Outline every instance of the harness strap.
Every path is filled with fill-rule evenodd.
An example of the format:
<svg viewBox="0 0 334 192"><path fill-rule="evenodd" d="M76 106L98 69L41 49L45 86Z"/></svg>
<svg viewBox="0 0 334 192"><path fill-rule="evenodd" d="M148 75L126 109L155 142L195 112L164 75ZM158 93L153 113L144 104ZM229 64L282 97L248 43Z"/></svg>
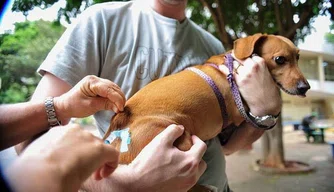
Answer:
<svg viewBox="0 0 334 192"><path fill-rule="evenodd" d="M229 74L227 75L227 79L229 82L234 100L236 104L238 109L241 114L245 119L248 123L250 123L255 127L263 129L253 122L249 117L246 112L241 98L240 93L236 84L233 77L233 60L234 60L230 53L225 55L226 60L226 64L229 70Z"/></svg>
<svg viewBox="0 0 334 192"><path fill-rule="evenodd" d="M201 77L209 84L213 91L214 92L219 104L221 110L221 114L223 119L223 127L224 129L227 125L228 121L228 115L227 113L225 101L223 96L219 90L219 89L215 83L210 76L209 76L202 71L198 69L193 67L190 67L185 69L191 71L195 73Z"/></svg>

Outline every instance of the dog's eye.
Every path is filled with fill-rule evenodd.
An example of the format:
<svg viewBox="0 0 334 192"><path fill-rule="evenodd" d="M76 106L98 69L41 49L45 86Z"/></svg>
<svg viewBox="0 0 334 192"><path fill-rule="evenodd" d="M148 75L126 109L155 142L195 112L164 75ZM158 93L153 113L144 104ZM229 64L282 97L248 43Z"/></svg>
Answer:
<svg viewBox="0 0 334 192"><path fill-rule="evenodd" d="M298 62L300 55L298 53L296 58Z"/></svg>
<svg viewBox="0 0 334 192"><path fill-rule="evenodd" d="M275 62L280 65L285 63L286 59L286 58L282 56L278 56L274 58Z"/></svg>

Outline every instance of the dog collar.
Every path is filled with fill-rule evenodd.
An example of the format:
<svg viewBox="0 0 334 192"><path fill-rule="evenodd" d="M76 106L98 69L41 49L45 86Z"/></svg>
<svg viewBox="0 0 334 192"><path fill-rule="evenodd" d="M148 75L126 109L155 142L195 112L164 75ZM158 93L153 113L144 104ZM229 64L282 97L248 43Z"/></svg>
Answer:
<svg viewBox="0 0 334 192"><path fill-rule="evenodd" d="M236 104L238 109L241 114L249 124L250 122L254 127L259 128L264 130L268 130L272 128L276 125L276 120L273 125L267 126L260 124L257 123L256 118L250 118L249 113L246 112L244 108L243 103L241 98L240 93L236 84L233 77L233 60L234 60L231 54L226 54L225 56L226 60L226 64L229 71L229 74L227 75L227 79L229 82L234 100Z"/></svg>
<svg viewBox="0 0 334 192"><path fill-rule="evenodd" d="M209 84L213 91L214 92L219 104L221 110L221 114L223 119L223 128L225 128L227 126L228 118L225 101L223 96L219 90L219 89L215 83L210 76L209 76L202 71L194 67L190 67L185 69L191 71L195 73L201 77Z"/></svg>

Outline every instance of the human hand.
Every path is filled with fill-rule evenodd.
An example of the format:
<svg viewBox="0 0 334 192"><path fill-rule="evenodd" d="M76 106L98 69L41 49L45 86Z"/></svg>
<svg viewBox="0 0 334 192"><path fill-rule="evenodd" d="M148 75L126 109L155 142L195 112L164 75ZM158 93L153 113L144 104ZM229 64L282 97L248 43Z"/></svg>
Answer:
<svg viewBox="0 0 334 192"><path fill-rule="evenodd" d="M117 191L122 192L124 191L129 192L134 191L139 192L144 191L148 191L171 192L169 191L181 192L188 191L197 181L206 169L206 164L202 159L207 147L205 143L195 136L192 136L193 145L189 151L181 151L173 145L174 141L183 134L184 129L182 126L170 125L152 140L129 165L120 165L109 179L101 180L99 188L93 188L94 184L90 182L87 183L87 188L91 187L95 191L100 189Z"/></svg>
<svg viewBox="0 0 334 192"><path fill-rule="evenodd" d="M282 104L282 100L280 96L279 89L273 79L264 61L264 59L258 56L253 56L244 60L240 60L236 59L232 52L232 56L237 60L234 62L234 69L237 69L237 73L234 73L234 78L238 86L240 93L247 103L252 113L257 116L269 115L276 115L280 112ZM221 65L220 68L225 74L229 73L225 65Z"/></svg>
<svg viewBox="0 0 334 192"><path fill-rule="evenodd" d="M106 79L99 78L92 75L88 75L75 85L71 90L64 94L58 97L54 97L54 103L57 114L59 119L66 119L74 117L86 117L95 113L101 110L112 110L117 113L124 110L123 109L126 101L124 93L121 90L119 86L112 82Z"/></svg>
<svg viewBox="0 0 334 192"><path fill-rule="evenodd" d="M186 191L193 186L204 172L206 168L206 164L202 159L207 147L205 143L195 136L192 136L193 145L189 151L181 151L173 145L174 141L183 134L184 129L182 126L170 125L150 142L133 161L128 167L132 170L133 178L136 182L138 191Z"/></svg>
<svg viewBox="0 0 334 192"><path fill-rule="evenodd" d="M83 182L94 172L93 177L98 180L109 176L116 168L118 164L118 160L119 152L114 149L111 145L104 144L101 139L96 137L87 131L82 130L78 125L71 124L63 127L52 129L28 146L23 153L15 163L13 169L9 172L14 181L18 182L19 187L31 187L45 190L33 190L36 191L45 191L49 189L51 185L57 189L56 191L77 191ZM43 182L38 182L38 180L43 180ZM23 170L25 174L21 174ZM29 174L29 178L25 176ZM35 186L28 186L31 184Z"/></svg>

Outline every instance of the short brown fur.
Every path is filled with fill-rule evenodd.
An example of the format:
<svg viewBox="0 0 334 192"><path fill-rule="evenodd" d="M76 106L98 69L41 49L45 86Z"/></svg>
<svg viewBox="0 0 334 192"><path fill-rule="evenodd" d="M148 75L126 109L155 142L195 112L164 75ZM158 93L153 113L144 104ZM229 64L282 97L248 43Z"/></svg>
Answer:
<svg viewBox="0 0 334 192"><path fill-rule="evenodd" d="M217 99L210 86L199 76L191 71L184 70L176 74L170 75L152 82L139 91L126 102L125 110L115 115L112 119L109 129L105 135L104 140L108 137L112 131L129 127L131 135L131 143L129 146L129 152L121 153L120 158L120 164L129 164L149 142L164 129L171 124L177 124L185 126L185 133L173 144L181 150L189 150L192 144L191 135L196 135L201 139L205 141L213 138L222 131L223 121L220 108ZM297 57L299 50L295 47L291 41L283 37L263 34L257 34L234 41L234 54L239 59L245 59L255 53L263 57L268 68L274 79L281 88L290 94L303 96L306 93L298 93L297 87L298 83L302 82L308 85L297 64ZM223 95L227 108L228 120L227 124L240 125L244 120L237 108L230 90L230 87L226 79L226 75L211 66L205 65L194 66L204 72L212 78ZM225 54L210 57L206 63L213 63L219 65L225 64ZM288 59L286 64L282 65L277 65L273 58L282 55ZM120 141L117 140L111 144L118 148L120 147ZM192 190L195 191L203 191L201 190Z"/></svg>

